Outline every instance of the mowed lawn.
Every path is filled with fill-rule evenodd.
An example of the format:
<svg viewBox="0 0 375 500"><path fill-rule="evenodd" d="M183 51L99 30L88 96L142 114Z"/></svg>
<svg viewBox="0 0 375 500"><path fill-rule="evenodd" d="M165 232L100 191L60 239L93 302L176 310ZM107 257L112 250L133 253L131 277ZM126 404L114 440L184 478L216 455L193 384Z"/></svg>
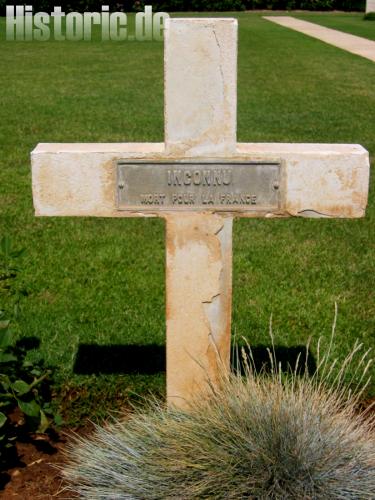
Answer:
<svg viewBox="0 0 375 500"><path fill-rule="evenodd" d="M365 20L363 12L357 13L327 13L319 12L303 13L299 13L294 14L293 12L292 16L304 20L318 24L333 29L339 30L347 33L366 38L371 40L375 40L375 20Z"/></svg>
<svg viewBox="0 0 375 500"><path fill-rule="evenodd" d="M114 352L128 345L149 346L149 350L137 351L142 371L147 372L148 356L162 353L165 344L164 223L160 219L34 218L31 191L30 152L38 142L102 142L163 141L163 44L156 42L30 42L4 42L5 21L1 20L0 70L0 235L9 235L16 248L26 247L26 252L18 262L21 270L12 288L23 291L17 316L13 321L15 335L40 339L40 347L31 353L55 368L57 391L73 419L87 414L100 416L138 394L164 391L164 373L81 375L77 355L83 345L114 346ZM338 303L339 313L332 357L344 358L357 338L367 348L374 346L375 330L375 230L375 196L372 179L367 216L360 220L295 219L281 220L237 220L234 230L233 332L237 338L245 337L253 346L270 344L268 325L272 313L275 344L288 347L303 345L312 337L313 353L320 335L328 344L334 313L334 302ZM375 64L264 20L257 14L239 13L239 26L238 95L238 140L245 142L293 142L360 143L375 155ZM2 293L0 307L12 318L15 297Z"/></svg>

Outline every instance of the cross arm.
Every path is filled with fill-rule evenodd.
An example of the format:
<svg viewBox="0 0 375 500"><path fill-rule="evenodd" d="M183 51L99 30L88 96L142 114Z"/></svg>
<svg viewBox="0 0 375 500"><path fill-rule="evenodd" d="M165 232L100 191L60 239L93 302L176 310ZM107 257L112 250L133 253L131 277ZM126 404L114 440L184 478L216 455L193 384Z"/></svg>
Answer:
<svg viewBox="0 0 375 500"><path fill-rule="evenodd" d="M241 143L237 145L237 153L242 157L265 160L279 159L282 166L282 173L284 194L281 215L287 216L355 218L364 216L368 198L369 174L370 166L368 153L362 146L354 144L335 144Z"/></svg>
<svg viewBox="0 0 375 500"><path fill-rule="evenodd" d="M32 183L35 216L88 216L111 217L132 216L116 210L116 162L123 158L145 159L149 158L155 160L164 152L164 143L75 143L71 144L59 143L39 143L31 153ZM136 216L141 214L132 214Z"/></svg>
<svg viewBox="0 0 375 500"><path fill-rule="evenodd" d="M367 200L369 177L369 153L360 145L325 144L296 144L238 143L235 153L222 160L227 161L276 161L281 163L281 207L270 212L243 212L240 207L233 215L251 217L293 216L316 217L345 217L352 218L364 216ZM118 211L116 207L116 165L118 160L172 161L177 159L167 151L162 143L84 144L39 144L31 154L32 166L33 192L35 212L39 216L99 216L103 217L162 216L166 211L154 211L136 212Z"/></svg>

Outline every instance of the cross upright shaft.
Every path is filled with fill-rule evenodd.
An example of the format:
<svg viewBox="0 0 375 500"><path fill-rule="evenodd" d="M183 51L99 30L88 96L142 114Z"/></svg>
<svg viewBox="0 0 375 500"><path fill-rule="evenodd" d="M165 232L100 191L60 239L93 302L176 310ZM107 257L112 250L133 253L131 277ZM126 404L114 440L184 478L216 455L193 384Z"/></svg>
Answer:
<svg viewBox="0 0 375 500"><path fill-rule="evenodd" d="M39 144L32 153L33 196L36 215L45 216L164 217L166 221L166 264L167 395L169 403L185 407L194 393L204 389L208 377L215 384L221 372L229 368L231 314L232 248L232 217L279 217L294 216L317 217L363 217L367 203L369 160L367 151L358 145L306 144L257 144L236 142L236 95L237 21L229 18L179 19L167 19L165 39L165 143L81 144ZM194 205L191 197L200 182L200 167L211 164L216 168L229 162L231 174L240 176L250 186L266 179L266 198L270 203L259 203L251 197L237 204ZM132 190L118 191L127 184L119 181L120 164L125 164L125 170L139 172L137 162L148 163L143 181L150 184L150 204L142 206L135 195L135 206L127 202ZM150 179L170 166L186 176L178 189L179 196L161 206L160 201L164 195L157 194ZM213 186L205 191L217 195L222 201L233 195ZM280 173L277 185L271 177L276 170ZM165 193L170 189L164 184Z"/></svg>
<svg viewBox="0 0 375 500"><path fill-rule="evenodd" d="M220 371L229 369L232 289L232 214L194 213L187 211L166 216L166 318L167 340L167 396L169 401L182 406L186 404L193 393L201 389L205 376L215 383ZM236 148L237 42L237 21L233 19L202 19L187 21L183 19L168 20L173 26L167 26L165 41L165 147L169 155L177 159L186 158L193 159L234 157Z"/></svg>

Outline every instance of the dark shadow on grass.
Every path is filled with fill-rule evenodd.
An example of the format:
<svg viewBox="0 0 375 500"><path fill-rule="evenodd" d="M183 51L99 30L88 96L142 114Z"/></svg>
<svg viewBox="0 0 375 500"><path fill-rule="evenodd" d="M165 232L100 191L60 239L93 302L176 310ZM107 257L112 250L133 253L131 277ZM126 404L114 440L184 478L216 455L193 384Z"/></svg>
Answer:
<svg viewBox="0 0 375 500"><path fill-rule="evenodd" d="M16 342L16 347L21 350L24 351L28 351L32 349L36 349L40 347L40 340L38 337L32 336L28 336L30 337L24 337L20 339Z"/></svg>
<svg viewBox="0 0 375 500"><path fill-rule="evenodd" d="M246 364L253 367L257 373L261 372L270 373L276 360L276 366L281 368L282 372L296 371L297 375L302 375L306 373L311 376L315 373L317 367L315 359L312 353L304 345L290 347L280 346L273 346L260 345L256 346L252 346L251 349L247 346L234 346L231 361L232 368L235 372L246 373Z"/></svg>
<svg viewBox="0 0 375 500"><path fill-rule="evenodd" d="M77 353L74 365L74 373L83 375L98 374L146 374L150 375L166 371L165 346L153 344L147 345L110 345L80 344ZM298 374L304 373L306 367L309 374L315 373L316 363L312 354L308 352L307 364L305 364L307 351L306 346L297 346L291 347L275 346L275 354L278 365L280 363L283 371L287 371L296 366L297 359L300 358ZM269 372L271 368L269 353L271 346L259 345L251 348L255 365L257 371L264 370ZM231 361L232 369L244 373L244 363L240 348L234 347ZM245 355L250 359L248 347L243 347Z"/></svg>
<svg viewBox="0 0 375 500"><path fill-rule="evenodd" d="M89 374L154 374L166 371L165 347L156 344L144 345L110 345L80 344L78 350L73 369L76 374L88 375Z"/></svg>

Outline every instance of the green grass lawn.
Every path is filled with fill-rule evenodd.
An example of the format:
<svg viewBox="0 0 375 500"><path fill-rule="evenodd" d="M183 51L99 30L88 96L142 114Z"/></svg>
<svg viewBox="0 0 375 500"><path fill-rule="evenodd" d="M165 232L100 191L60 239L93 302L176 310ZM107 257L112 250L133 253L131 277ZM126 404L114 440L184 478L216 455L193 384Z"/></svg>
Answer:
<svg viewBox="0 0 375 500"><path fill-rule="evenodd" d="M364 20L364 13L324 13L320 12L318 13L312 12L310 13L301 13L291 14L295 17L331 28L366 38L371 40L375 40L375 21Z"/></svg>
<svg viewBox="0 0 375 500"><path fill-rule="evenodd" d="M12 287L28 293L21 298L14 328L18 336L38 337L41 347L32 353L56 368L57 388L72 419L85 413L100 415L133 396L147 391L164 392L164 375L78 375L72 371L80 344L117 345L139 344L165 346L164 225L161 220L46 218L34 218L31 193L30 152L38 142L78 142L163 141L163 44L155 42L45 42L4 42L4 20L1 20L0 125L0 235L9 234L16 247L26 247L26 253L18 262L22 269ZM304 344L311 335L315 346L319 336L329 338L335 302L340 306L333 356L344 357L357 337L367 347L374 345L375 317L374 226L375 210L373 181L367 217L361 220L238 220L234 230L234 277L233 332L238 336L245 336L252 345L269 344L268 324L271 313L276 344L289 347ZM238 141L360 143L375 157L375 65L371 62L261 19L259 14L239 13ZM2 293L0 306L11 316L14 298Z"/></svg>

